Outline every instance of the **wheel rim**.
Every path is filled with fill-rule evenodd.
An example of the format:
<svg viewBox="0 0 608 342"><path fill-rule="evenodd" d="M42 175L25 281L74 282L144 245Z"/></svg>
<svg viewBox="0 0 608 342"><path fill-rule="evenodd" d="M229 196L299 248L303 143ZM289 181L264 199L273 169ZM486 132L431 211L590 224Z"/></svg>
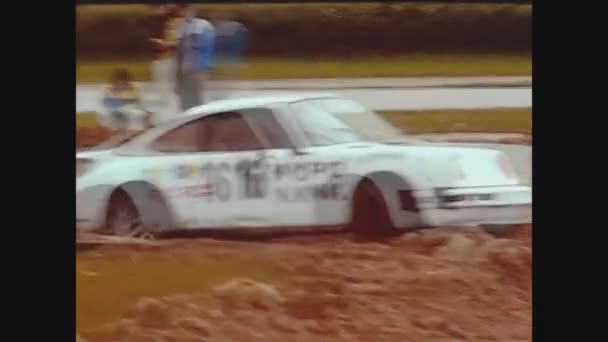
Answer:
<svg viewBox="0 0 608 342"><path fill-rule="evenodd" d="M141 223L139 215L130 200L121 198L112 203L110 208L108 222L110 230L116 235L123 236L130 235L134 235L140 232L141 228Z"/></svg>

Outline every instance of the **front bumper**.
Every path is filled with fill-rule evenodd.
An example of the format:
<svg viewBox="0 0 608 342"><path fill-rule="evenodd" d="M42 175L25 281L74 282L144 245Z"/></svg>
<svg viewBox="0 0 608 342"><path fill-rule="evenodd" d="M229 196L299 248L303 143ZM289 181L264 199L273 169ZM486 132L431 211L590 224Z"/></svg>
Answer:
<svg viewBox="0 0 608 342"><path fill-rule="evenodd" d="M431 191L421 191L415 193L420 211L420 218L424 225L433 226L468 224L518 224L531 222L532 216L532 188L527 186L501 186L499 187L457 188L445 189L439 189Z"/></svg>

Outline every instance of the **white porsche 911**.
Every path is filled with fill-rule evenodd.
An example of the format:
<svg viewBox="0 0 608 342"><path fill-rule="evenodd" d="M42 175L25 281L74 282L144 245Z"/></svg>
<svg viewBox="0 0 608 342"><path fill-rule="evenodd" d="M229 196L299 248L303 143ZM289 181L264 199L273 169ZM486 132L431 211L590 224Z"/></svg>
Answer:
<svg viewBox="0 0 608 342"><path fill-rule="evenodd" d="M82 231L106 230L119 235L176 230L281 227L349 227L359 234L386 235L417 228L447 225L492 224L507 228L512 224L531 222L531 188L521 183L505 153L490 149L443 146L409 138L374 113L352 101L328 94L300 94L222 100L191 109L178 118L135 136L119 137L94 149L77 153L77 228Z"/></svg>

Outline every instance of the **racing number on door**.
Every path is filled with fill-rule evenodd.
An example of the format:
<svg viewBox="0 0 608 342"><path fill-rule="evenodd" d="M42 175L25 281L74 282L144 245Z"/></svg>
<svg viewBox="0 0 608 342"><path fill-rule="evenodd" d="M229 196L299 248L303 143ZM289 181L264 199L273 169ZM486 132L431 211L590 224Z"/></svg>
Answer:
<svg viewBox="0 0 608 342"><path fill-rule="evenodd" d="M245 160L237 163L236 168L240 181L240 190L241 198L248 199L258 199L266 197L268 193L268 166L264 158L260 158L255 160Z"/></svg>

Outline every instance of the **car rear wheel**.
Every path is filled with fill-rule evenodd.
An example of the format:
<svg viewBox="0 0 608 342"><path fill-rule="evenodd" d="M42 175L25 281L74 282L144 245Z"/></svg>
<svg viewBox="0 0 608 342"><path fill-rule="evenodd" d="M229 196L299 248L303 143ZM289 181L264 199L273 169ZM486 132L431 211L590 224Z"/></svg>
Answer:
<svg viewBox="0 0 608 342"><path fill-rule="evenodd" d="M395 228L391 220L389 209L379 188L370 179L364 179L357 187L354 193L352 203L352 214L350 226L351 230L361 238L370 239L374 239L388 237L398 235L399 231Z"/></svg>
<svg viewBox="0 0 608 342"><path fill-rule="evenodd" d="M162 233L172 230L174 226L174 222L172 214L167 203L162 195L157 189L152 186L147 184L127 183L115 190L110 197L106 213L106 224L107 230L116 235L138 236Z"/></svg>
<svg viewBox="0 0 608 342"><path fill-rule="evenodd" d="M138 210L130 196L123 189L118 189L111 195L108 206L106 218L106 225L108 229L112 234L120 236L136 236L143 232L142 221Z"/></svg>

